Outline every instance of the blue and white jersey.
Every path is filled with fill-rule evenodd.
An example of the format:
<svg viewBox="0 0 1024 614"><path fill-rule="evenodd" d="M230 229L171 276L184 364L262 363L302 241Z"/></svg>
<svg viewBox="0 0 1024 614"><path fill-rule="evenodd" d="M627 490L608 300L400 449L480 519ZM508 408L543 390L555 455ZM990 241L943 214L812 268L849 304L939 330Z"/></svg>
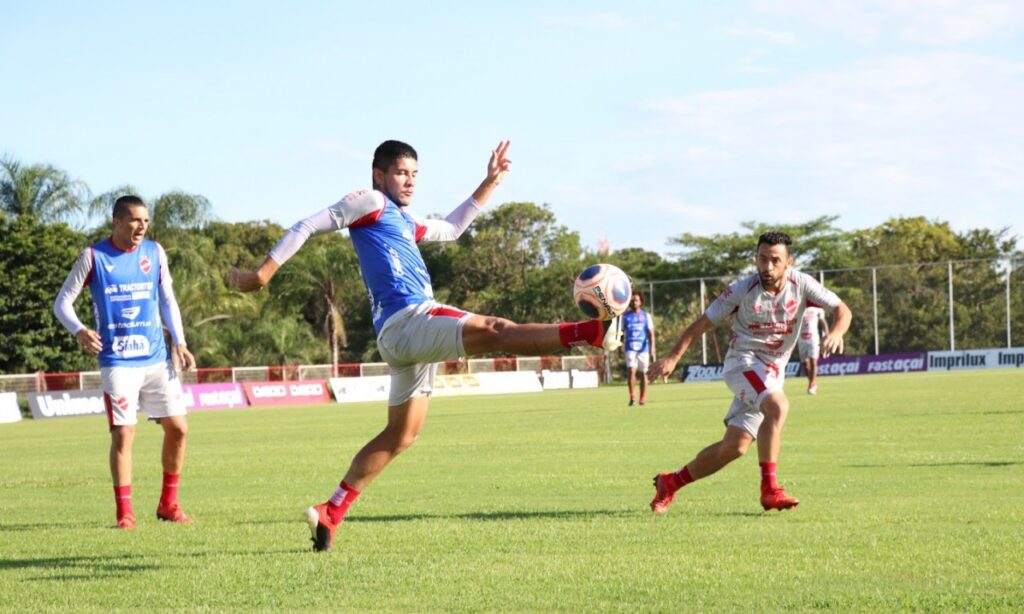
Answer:
<svg viewBox="0 0 1024 614"><path fill-rule="evenodd" d="M417 218L378 190L360 190L349 194L337 203L296 223L269 252L269 257L281 265L297 252L309 237L345 228L349 230L360 265L362 277L369 294L372 321L378 335L389 317L408 306L422 303L433 298L431 280L417 245L421 241L451 241L457 239L476 216L480 207L472 197L457 207L443 220Z"/></svg>
<svg viewBox="0 0 1024 614"><path fill-rule="evenodd" d="M144 239L138 247L124 252L107 239L83 250L68 275L55 301L54 312L61 323L74 335L87 328L77 317L73 305L85 285L90 287L96 324L102 347L98 356L100 367L131 366L146 366L164 361L169 357L161 328L166 324L174 344L186 344L180 311L173 292L173 284L164 251L158 243Z"/></svg>
<svg viewBox="0 0 1024 614"><path fill-rule="evenodd" d="M642 353L648 353L650 348L649 335L649 331L653 330L653 324L649 315L642 309L634 312L631 308L622 315L625 340L624 344L626 351Z"/></svg>
<svg viewBox="0 0 1024 614"><path fill-rule="evenodd" d="M389 199L385 198L384 206L379 210L379 215L364 218L349 226L350 234L360 265L361 273L369 294L372 319L378 334L386 319L408 305L419 304L434 297L430 277L416 243L423 237L426 228L418 225L414 219Z"/></svg>

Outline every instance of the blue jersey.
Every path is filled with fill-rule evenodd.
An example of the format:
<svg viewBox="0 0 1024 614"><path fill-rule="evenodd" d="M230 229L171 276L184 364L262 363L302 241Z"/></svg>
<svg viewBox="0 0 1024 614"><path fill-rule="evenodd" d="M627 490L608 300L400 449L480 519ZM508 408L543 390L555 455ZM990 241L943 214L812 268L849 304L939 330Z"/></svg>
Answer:
<svg viewBox="0 0 1024 614"><path fill-rule="evenodd" d="M625 351L644 353L649 352L649 337L648 332L650 328L653 328L650 323L650 316L642 309L635 312L631 310L627 310L623 315L623 326L625 338Z"/></svg>
<svg viewBox="0 0 1024 614"><path fill-rule="evenodd" d="M349 230L360 265L361 273L369 294L372 319L377 334L390 316L409 305L418 304L434 298L429 274L417 244L426 230L386 196L383 208L376 212L349 225Z"/></svg>
<svg viewBox="0 0 1024 614"><path fill-rule="evenodd" d="M160 257L157 242L144 239L137 248L130 251L121 251L108 239L95 244L92 248L93 265L88 282L91 291L97 331L103 345L98 357L100 367L144 366L165 361L168 356L165 344L159 308Z"/></svg>

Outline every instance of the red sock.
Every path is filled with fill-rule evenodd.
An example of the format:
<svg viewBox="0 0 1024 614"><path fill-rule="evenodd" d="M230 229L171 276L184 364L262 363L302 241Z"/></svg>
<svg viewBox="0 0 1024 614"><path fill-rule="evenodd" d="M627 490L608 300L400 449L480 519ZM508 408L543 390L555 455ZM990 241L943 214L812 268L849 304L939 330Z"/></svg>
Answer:
<svg viewBox="0 0 1024 614"><path fill-rule="evenodd" d="M779 488L776 479L776 462L760 462L761 476L762 477L761 486L762 490L773 490Z"/></svg>
<svg viewBox="0 0 1024 614"><path fill-rule="evenodd" d="M565 323L559 324L559 331L560 341L563 347L567 348L584 345L590 345L596 347L601 347L605 330L604 322L597 320Z"/></svg>
<svg viewBox="0 0 1024 614"><path fill-rule="evenodd" d="M165 472L163 476L162 490L159 505L165 507L177 501L177 496L180 479L180 474L170 474Z"/></svg>
<svg viewBox="0 0 1024 614"><path fill-rule="evenodd" d="M119 519L129 515L133 515L133 511L131 498L132 494L132 489L131 485L126 485L120 486L114 485L114 492L117 518Z"/></svg>
<svg viewBox="0 0 1024 614"><path fill-rule="evenodd" d="M336 523L341 522L352 504L359 496L361 492L353 488L344 481L341 481L333 496L327 501L327 512L332 522Z"/></svg>
<svg viewBox="0 0 1024 614"><path fill-rule="evenodd" d="M694 479L691 475L689 471L688 466L684 466L682 469L675 473L675 474L679 481L678 480L679 489L686 485L694 481Z"/></svg>

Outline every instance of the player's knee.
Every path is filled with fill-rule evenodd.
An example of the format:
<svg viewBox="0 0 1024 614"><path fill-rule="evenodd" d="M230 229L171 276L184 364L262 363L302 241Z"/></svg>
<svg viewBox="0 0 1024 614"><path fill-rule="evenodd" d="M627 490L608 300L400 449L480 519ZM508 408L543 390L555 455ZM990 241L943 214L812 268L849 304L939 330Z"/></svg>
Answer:
<svg viewBox="0 0 1024 614"><path fill-rule="evenodd" d="M766 419L775 420L783 419L788 415L789 407L788 399L783 395L772 395L763 400L761 406L761 411L764 415Z"/></svg>
<svg viewBox="0 0 1024 614"><path fill-rule="evenodd" d="M749 442L726 441L720 449L720 458L726 462L731 462L743 456L749 447Z"/></svg>
<svg viewBox="0 0 1024 614"><path fill-rule="evenodd" d="M409 448L417 441L419 434L418 430L417 432L402 432L397 439L394 452L397 454L402 452Z"/></svg>

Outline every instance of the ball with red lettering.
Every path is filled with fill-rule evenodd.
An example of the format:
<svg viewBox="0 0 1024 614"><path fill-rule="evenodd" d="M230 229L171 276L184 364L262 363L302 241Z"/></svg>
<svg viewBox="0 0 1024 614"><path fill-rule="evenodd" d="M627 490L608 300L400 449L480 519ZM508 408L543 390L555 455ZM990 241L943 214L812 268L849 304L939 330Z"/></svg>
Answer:
<svg viewBox="0 0 1024 614"><path fill-rule="evenodd" d="M590 319L606 320L622 314L629 307L632 291L629 276L615 265L601 263L592 265L583 270L575 280L573 294L574 301L582 312Z"/></svg>

